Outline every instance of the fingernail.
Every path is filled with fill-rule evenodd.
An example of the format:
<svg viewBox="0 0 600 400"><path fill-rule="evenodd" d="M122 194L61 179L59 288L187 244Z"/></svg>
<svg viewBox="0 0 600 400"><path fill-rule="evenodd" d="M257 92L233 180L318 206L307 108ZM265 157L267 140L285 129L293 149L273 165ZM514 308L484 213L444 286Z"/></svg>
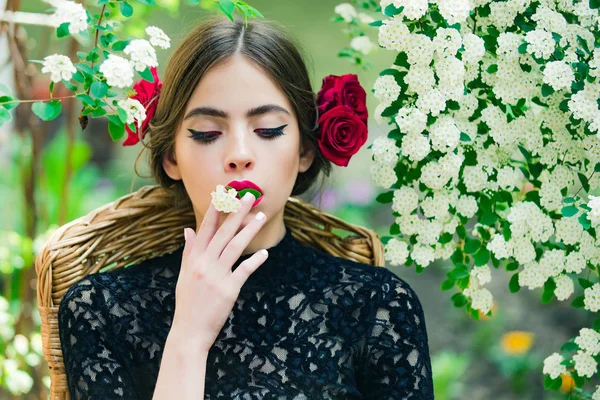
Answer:
<svg viewBox="0 0 600 400"><path fill-rule="evenodd" d="M189 234L188 229L190 228L184 228L184 234L185 242L189 241L188 240Z"/></svg>
<svg viewBox="0 0 600 400"><path fill-rule="evenodd" d="M242 199L245 201L249 201L254 200L254 196L251 192L247 192L243 197Z"/></svg>
<svg viewBox="0 0 600 400"><path fill-rule="evenodd" d="M262 212L258 212L255 217L258 220L263 220L265 218L265 214Z"/></svg>
<svg viewBox="0 0 600 400"><path fill-rule="evenodd" d="M267 256L268 254L268 253L266 249L262 249L264 250L260 250L260 252L263 256Z"/></svg>

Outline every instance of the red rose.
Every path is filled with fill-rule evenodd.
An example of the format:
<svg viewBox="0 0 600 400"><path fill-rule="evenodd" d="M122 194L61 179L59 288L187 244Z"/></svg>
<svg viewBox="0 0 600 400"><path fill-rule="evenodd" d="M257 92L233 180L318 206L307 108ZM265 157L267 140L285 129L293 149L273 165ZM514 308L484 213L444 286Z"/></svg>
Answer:
<svg viewBox="0 0 600 400"><path fill-rule="evenodd" d="M368 113L366 105L366 93L358 81L357 75L353 74L347 74L340 76L330 75L324 78L322 87L317 96L317 103L319 107L319 114L321 115L333 108L340 105L344 105L350 107L361 119L367 125Z"/></svg>
<svg viewBox="0 0 600 400"><path fill-rule="evenodd" d="M130 98L138 100L143 105L146 110L146 117L141 126L141 136L144 138L148 125L155 113L158 102L158 96L162 87L162 83L159 79L156 67L151 67L151 71L154 78L154 82L149 82L143 79L135 83L133 86L136 94ZM125 127L129 137L123 142L123 146L129 146L137 144L139 141L139 137L138 133L133 131L126 125Z"/></svg>
<svg viewBox="0 0 600 400"><path fill-rule="evenodd" d="M367 140L368 133L366 125L361 118L348 107L340 104L321 115L318 121L320 129L320 137L318 141L319 146L323 154L334 163L339 166L347 166L350 158L354 155Z"/></svg>

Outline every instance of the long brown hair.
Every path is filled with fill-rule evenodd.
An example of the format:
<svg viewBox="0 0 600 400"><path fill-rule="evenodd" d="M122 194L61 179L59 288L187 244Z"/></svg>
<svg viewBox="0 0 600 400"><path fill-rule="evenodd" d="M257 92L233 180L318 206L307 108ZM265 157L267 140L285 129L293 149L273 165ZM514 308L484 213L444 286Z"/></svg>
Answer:
<svg viewBox="0 0 600 400"><path fill-rule="evenodd" d="M233 22L226 18L214 17L203 22L188 35L173 53L169 61L164 75L163 84L156 112L149 124L147 135L150 139L146 146L149 151L149 160L152 176L157 183L171 191L177 202L190 202L182 180L176 181L168 176L162 166L163 157L174 148L175 136L187 104L199 82L208 70L238 53L247 57L263 69L276 83L288 98L296 115L302 141L305 149L309 146L315 153L314 161L308 170L298 175L291 194L295 197L306 192L317 179L321 170L325 176L329 176L332 166L331 162L321 154L317 141L318 135L316 95L312 88L304 59L297 44L283 27L273 22L260 19L249 20L247 24L243 21L237 19Z"/></svg>

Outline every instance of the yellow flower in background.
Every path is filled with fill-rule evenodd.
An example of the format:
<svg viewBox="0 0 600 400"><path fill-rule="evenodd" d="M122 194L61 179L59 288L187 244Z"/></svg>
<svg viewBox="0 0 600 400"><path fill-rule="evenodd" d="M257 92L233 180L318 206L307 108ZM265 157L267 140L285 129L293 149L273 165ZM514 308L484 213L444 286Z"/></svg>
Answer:
<svg viewBox="0 0 600 400"><path fill-rule="evenodd" d="M520 331L510 331L503 335L501 339L501 344L503 349L506 354L513 355L521 355L527 353L531 348L533 344L535 336L532 332Z"/></svg>
<svg viewBox="0 0 600 400"><path fill-rule="evenodd" d="M568 394L566 393L571 393L574 388L575 388L575 384L574 380L570 374L561 374L562 382L562 384L560 390L563 393Z"/></svg>

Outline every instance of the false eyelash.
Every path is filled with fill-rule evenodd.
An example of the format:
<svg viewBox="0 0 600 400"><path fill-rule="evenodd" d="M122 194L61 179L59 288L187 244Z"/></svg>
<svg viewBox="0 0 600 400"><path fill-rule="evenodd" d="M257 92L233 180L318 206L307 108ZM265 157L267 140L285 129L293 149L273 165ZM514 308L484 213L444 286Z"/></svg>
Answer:
<svg viewBox="0 0 600 400"><path fill-rule="evenodd" d="M209 143L215 140L221 133L211 133L215 131L203 132L205 131L199 131L189 128L188 127L188 131L192 134L189 137L195 140L199 141L203 143ZM283 129L288 125L286 124L276 128L272 128L256 129L255 131L259 133L266 140L272 140L284 134ZM265 136L264 133L268 133Z"/></svg>

